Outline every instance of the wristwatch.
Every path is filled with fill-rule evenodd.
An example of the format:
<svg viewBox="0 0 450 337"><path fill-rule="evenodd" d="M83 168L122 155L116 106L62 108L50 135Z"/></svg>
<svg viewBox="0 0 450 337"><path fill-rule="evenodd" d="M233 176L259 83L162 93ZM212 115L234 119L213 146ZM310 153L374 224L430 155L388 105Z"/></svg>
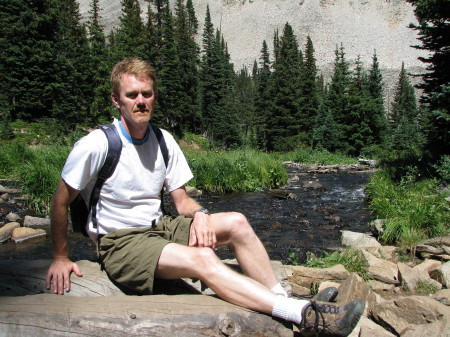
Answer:
<svg viewBox="0 0 450 337"><path fill-rule="evenodd" d="M200 208L198 209L193 212L193 215L194 217L197 212L201 212L207 214L209 214L209 210L205 208Z"/></svg>

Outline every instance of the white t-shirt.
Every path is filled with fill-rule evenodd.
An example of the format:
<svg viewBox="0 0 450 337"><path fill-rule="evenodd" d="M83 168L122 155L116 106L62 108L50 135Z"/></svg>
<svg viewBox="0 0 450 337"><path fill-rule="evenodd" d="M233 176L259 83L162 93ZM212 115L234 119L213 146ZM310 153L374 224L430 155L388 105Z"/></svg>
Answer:
<svg viewBox="0 0 450 337"><path fill-rule="evenodd" d="M156 136L150 126L148 140L140 145L133 144L130 136L122 129L119 121L115 118L114 123L122 141L122 150L118 164L113 174L103 185L97 207L97 221L100 234L105 234L117 229L150 226L153 220L158 221L162 216L160 194L163 184L164 184L168 193L186 184L193 176L184 155L173 137L167 131L162 130L168 151L169 158L167 170ZM62 178L69 186L80 191L84 200L88 201L99 171L103 165L107 154L108 143L105 134L100 130L95 130L77 142L68 157L62 172ZM89 214L88 231L90 237L95 238L98 231L94 228Z"/></svg>

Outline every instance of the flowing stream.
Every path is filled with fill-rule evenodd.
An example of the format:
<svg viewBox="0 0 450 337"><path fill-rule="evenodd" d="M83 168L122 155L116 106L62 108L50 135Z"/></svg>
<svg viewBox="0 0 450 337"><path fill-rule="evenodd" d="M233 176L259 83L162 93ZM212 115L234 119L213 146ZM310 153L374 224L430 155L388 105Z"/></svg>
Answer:
<svg viewBox="0 0 450 337"><path fill-rule="evenodd" d="M319 254L325 250L330 251L340 247L340 229L366 233L370 215L366 208L364 188L369 179L369 173L364 172L318 173L307 173L305 169L300 167L290 167L289 172L289 184L280 190L277 196L267 192L218 195L206 194L196 199L212 212L239 211L247 217L266 248L271 259L288 263L289 252L294 252L298 261L305 261L307 251ZM7 242L0 245L0 259L51 259L51 244L50 235L45 236L20 243ZM75 260L84 259L96 260L95 246L80 234L72 233L69 236L71 258ZM221 258L233 258L232 252L225 248L220 248L216 251ZM42 226L46 230L49 234L49 226ZM172 205L168 205L169 212Z"/></svg>

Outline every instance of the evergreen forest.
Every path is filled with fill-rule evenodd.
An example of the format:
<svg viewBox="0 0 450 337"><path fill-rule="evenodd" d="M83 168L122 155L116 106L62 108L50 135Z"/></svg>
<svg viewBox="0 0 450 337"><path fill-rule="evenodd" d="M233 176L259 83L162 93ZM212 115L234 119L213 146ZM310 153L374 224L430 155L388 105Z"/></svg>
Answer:
<svg viewBox="0 0 450 337"><path fill-rule="evenodd" d="M400 179L406 176L437 175L444 180L450 181L450 6L448 0L408 0L415 8L418 24L409 27L418 31L420 44L411 47L427 50L430 56L422 59L428 70L425 74L413 74L422 78L420 86L422 97L417 100L410 78L400 60L397 88L392 104L388 108L384 102L384 83L375 50L371 64L365 65L359 59L352 63L347 60L344 45L336 45L334 69L331 79L326 84L317 66L313 41L308 37L305 45L300 46L289 22L273 33L273 41L261 41L260 55L251 69L235 69L230 60L227 44L220 30L213 25L208 7L205 14L203 28L199 26L192 0L179 0L171 7L168 0L146 0L146 8L141 8L138 0L122 0L119 24L107 35L102 24L102 11L97 0L92 0L88 20L82 21L77 0L0 0L0 123L0 138L5 141L20 137L20 125L45 124L58 139L74 131L111 121L112 116L117 116L110 102L109 72L116 62L128 56L143 58L154 66L157 72L159 97L154 122L181 139L188 134L203 135L211 149L251 148L266 152L285 152L305 147L356 156L377 157L387 167L392 177ZM197 34L201 34L201 43L196 42Z"/></svg>

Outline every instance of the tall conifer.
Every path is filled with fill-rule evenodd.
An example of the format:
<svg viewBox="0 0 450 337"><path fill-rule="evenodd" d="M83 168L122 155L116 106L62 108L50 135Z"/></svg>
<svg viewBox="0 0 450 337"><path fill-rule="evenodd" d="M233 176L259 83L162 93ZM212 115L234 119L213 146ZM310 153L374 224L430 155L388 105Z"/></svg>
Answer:
<svg viewBox="0 0 450 337"><path fill-rule="evenodd" d="M268 143L269 150L284 151L293 149L296 146L300 129L299 112L299 99L300 93L299 89L300 69L302 59L292 27L287 22L283 30L283 34L279 41L278 54L273 65L274 71L272 75L272 96L274 103L271 107L270 118L270 128L267 129Z"/></svg>
<svg viewBox="0 0 450 337"><path fill-rule="evenodd" d="M175 44L176 50L179 60L180 82L181 89L179 105L181 112L181 122L183 128L192 132L200 131L198 128L200 116L199 111L199 100L198 96L199 84L199 76L198 72L199 58L199 50L194 38L197 24L193 20L195 17L195 12L191 1L191 7L190 9L184 5L182 0L177 0L175 6Z"/></svg>
<svg viewBox="0 0 450 337"><path fill-rule="evenodd" d="M424 147L425 156L430 163L435 163L440 160L442 156L450 156L450 23L450 2L447 0L406 0L415 6L414 11L419 23L410 27L418 31L421 44L414 47L428 52L427 56L418 58L427 65L427 72L421 74L424 83L418 86L423 89L422 102L426 103L426 108L423 120L423 127L426 133L426 143Z"/></svg>
<svg viewBox="0 0 450 337"><path fill-rule="evenodd" d="M126 57L134 57L145 58L144 41L144 24L141 15L141 8L138 0L121 0L122 12L119 21L119 26L114 31L114 41L112 53L113 63L119 61Z"/></svg>
<svg viewBox="0 0 450 337"><path fill-rule="evenodd" d="M81 22L81 15L79 11L79 6L76 0L57 0L57 11L58 19L54 69L54 80L51 85L53 98L52 107L52 118L58 121L65 120L64 127L73 126L77 124L86 122L89 118L87 114L90 103L92 89L90 74L86 67L89 62L89 51L86 28ZM54 126L62 124L58 123Z"/></svg>
<svg viewBox="0 0 450 337"><path fill-rule="evenodd" d="M351 73L349 64L345 57L344 47L341 44L340 48L336 48L335 53L334 72L325 99L325 104L324 108L329 110L333 119L336 124L336 131L338 135L338 141L337 148L344 152L348 151L348 142L346 130L346 126L354 122L351 118L349 96L348 97L351 80Z"/></svg>
<svg viewBox="0 0 450 337"><path fill-rule="evenodd" d="M90 50L89 69L91 74L92 92L89 118L92 125L94 125L110 121L112 112L110 94L110 89L109 76L111 65L105 37L103 25L100 23L101 17L100 13L99 0L92 0L91 4L91 8L89 12L90 16L88 22L88 38Z"/></svg>
<svg viewBox="0 0 450 337"><path fill-rule="evenodd" d="M266 41L264 39L262 46L260 60L260 67L257 73L256 78L257 88L255 96L255 112L256 114L255 119L257 139L258 147L267 151L267 132L272 102L272 98L270 93L271 71L270 55Z"/></svg>
<svg viewBox="0 0 450 337"><path fill-rule="evenodd" d="M27 120L50 116L52 108L52 93L48 85L54 78L53 70L56 27L55 22L57 21L55 9L56 3L52 0L46 0L29 2L24 0L1 0L0 5L0 24L2 28L0 36L0 111L5 113L9 112L12 120L19 118Z"/></svg>
<svg viewBox="0 0 450 337"><path fill-rule="evenodd" d="M317 86L317 70L313 44L311 39L308 35L305 50L305 55L301 69L301 78L299 82L300 88L299 117L300 130L304 136L302 140L306 143L311 137L311 132L316 121L319 105L319 92Z"/></svg>

